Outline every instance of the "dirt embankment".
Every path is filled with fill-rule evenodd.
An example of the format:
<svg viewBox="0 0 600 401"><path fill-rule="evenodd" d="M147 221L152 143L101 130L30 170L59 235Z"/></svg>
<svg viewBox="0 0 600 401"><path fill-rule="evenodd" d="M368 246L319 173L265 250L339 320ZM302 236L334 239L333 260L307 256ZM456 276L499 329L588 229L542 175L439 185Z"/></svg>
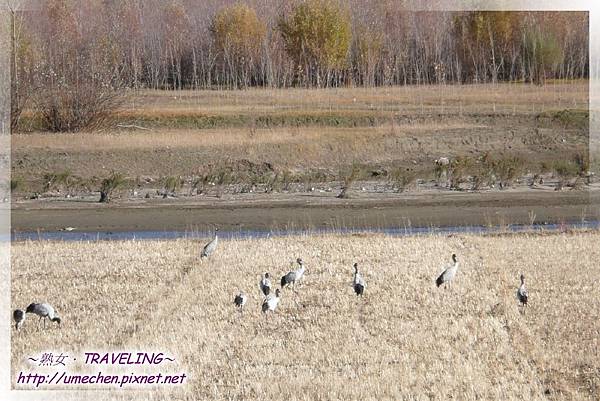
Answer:
<svg viewBox="0 0 600 401"><path fill-rule="evenodd" d="M142 92L136 110L124 110L121 117L135 118L128 122L147 123L151 130L110 129L92 133L60 133L34 132L12 136L13 228L18 230L57 229L68 226L79 226L95 230L187 229L215 223L233 228L266 229L291 226L325 228L340 226L362 227L367 226L496 224L570 220L580 220L591 213L587 192L595 189L582 182L590 168L598 174L597 166L588 166L589 137L586 84L564 84L540 88L526 85L458 86L427 88L391 88L371 90L301 91L185 92L173 97L171 93ZM109 205L98 205L100 183L114 171L124 177L124 184L112 197L115 202ZM442 157L458 162L451 173L437 171L433 161ZM336 199L342 187L353 187L352 199ZM199 123L208 115L216 115L220 124L206 126ZM563 185L570 188L565 191L553 191Z"/></svg>

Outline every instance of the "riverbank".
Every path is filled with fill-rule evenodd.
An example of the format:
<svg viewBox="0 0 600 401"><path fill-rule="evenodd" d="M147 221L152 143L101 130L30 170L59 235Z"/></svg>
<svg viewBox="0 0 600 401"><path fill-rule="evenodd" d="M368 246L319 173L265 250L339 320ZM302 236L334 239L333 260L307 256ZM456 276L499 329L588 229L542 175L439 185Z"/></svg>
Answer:
<svg viewBox="0 0 600 401"><path fill-rule="evenodd" d="M214 198L195 199L141 200L101 205L95 202L73 200L20 202L12 206L12 232L51 232L71 228L84 232L162 231L208 231L215 225L225 231L318 230L419 227L433 227L488 226L574 223L596 220L600 218L600 186L596 184L583 190L571 190L559 191L539 189L470 192L464 191L428 191L400 194L365 194L358 192L350 199L339 199L333 193L279 194L243 194Z"/></svg>

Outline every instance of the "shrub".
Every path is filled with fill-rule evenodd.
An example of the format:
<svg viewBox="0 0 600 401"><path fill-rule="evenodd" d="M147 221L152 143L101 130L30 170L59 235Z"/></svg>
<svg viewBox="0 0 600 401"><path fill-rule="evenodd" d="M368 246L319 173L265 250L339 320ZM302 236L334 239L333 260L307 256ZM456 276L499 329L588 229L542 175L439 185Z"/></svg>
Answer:
<svg viewBox="0 0 600 401"><path fill-rule="evenodd" d="M472 185L471 190L475 191L479 190L483 187L491 185L493 182L495 177L494 172L494 164L493 160L487 152L479 157L473 162L471 164L469 171L472 177L471 178Z"/></svg>
<svg viewBox="0 0 600 401"><path fill-rule="evenodd" d="M85 129L94 130L106 125L112 113L120 103L120 96L110 88L103 88L98 84L92 82L72 87L67 84L54 87L50 86L43 89L35 100L35 106L41 118L42 129L54 132L60 132L64 131L71 132Z"/></svg>
<svg viewBox="0 0 600 401"><path fill-rule="evenodd" d="M473 161L470 157L461 156L450 162L448 166L448 172L450 183L450 188L456 190L460 189L461 184L467 180L467 176L473 165Z"/></svg>
<svg viewBox="0 0 600 401"><path fill-rule="evenodd" d="M56 190L67 189L69 188L71 179L72 179L72 175L70 171L67 170L62 172L56 173L50 173L44 174L43 178L44 182L44 191L48 191L56 189Z"/></svg>
<svg viewBox="0 0 600 401"><path fill-rule="evenodd" d="M52 38L47 38L40 48L41 55L40 61L35 67L35 84L37 88L33 100L35 110L40 117L43 129L51 131L75 131L98 128L106 123L111 113L121 105L119 71L113 67L115 59L121 54L115 41L108 38L98 38L94 40L84 40L77 26L71 2L49 1L44 3L44 11L51 27Z"/></svg>
<svg viewBox="0 0 600 401"><path fill-rule="evenodd" d="M573 178L579 176L579 167L574 161L562 160L558 160L553 163L553 169L558 179L557 185L555 190L562 190L569 182Z"/></svg>
<svg viewBox="0 0 600 401"><path fill-rule="evenodd" d="M112 193L117 189L125 185L126 181L123 175L119 173L112 172L110 176L102 180L100 190L101 195L99 203L106 203L110 202Z"/></svg>
<svg viewBox="0 0 600 401"><path fill-rule="evenodd" d="M587 155L579 153L573 157L573 161L574 163L577 167L578 171L578 175L582 176L586 176L587 174L590 170L590 163L588 155Z"/></svg>
<svg viewBox="0 0 600 401"><path fill-rule="evenodd" d="M19 178L12 178L10 181L10 188L11 192L13 192L20 188L23 184L22 180Z"/></svg>
<svg viewBox="0 0 600 401"><path fill-rule="evenodd" d="M414 182L416 178L416 174L411 170L407 168L400 167L392 169L390 173L389 178L395 188L396 192L404 192L407 188L410 185Z"/></svg>
<svg viewBox="0 0 600 401"><path fill-rule="evenodd" d="M352 185L359 177L363 168L357 163L353 163L353 164L349 172L345 174L340 172L340 174L343 178L344 184L340 193L337 197L340 198L345 199L350 197L349 192L351 189Z"/></svg>
<svg viewBox="0 0 600 401"><path fill-rule="evenodd" d="M501 189L503 189L512 186L515 180L523 174L524 170L524 164L523 160L517 157L505 157L492 162L493 170L494 174L499 181L499 185Z"/></svg>
<svg viewBox="0 0 600 401"><path fill-rule="evenodd" d="M163 197L165 198L170 194L175 194L177 190L178 190L182 187L183 181L180 177L170 176L172 177L167 177L163 179L163 186L164 190Z"/></svg>
<svg viewBox="0 0 600 401"><path fill-rule="evenodd" d="M440 185L442 178L442 176L445 180L447 185L450 164L443 164L439 163L436 161L434 165L434 172L435 180L437 185Z"/></svg>

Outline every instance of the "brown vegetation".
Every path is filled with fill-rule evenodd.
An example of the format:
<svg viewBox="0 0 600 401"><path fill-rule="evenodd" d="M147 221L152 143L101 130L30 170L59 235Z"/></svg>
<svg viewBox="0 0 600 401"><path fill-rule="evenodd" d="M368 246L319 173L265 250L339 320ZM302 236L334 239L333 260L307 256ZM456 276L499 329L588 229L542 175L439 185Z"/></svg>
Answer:
<svg viewBox="0 0 600 401"><path fill-rule="evenodd" d="M433 179L434 160L444 156L454 160L461 156L471 167L455 172L456 188L483 190L491 185L507 187L527 173L552 174L556 158L570 162L576 155L586 155L588 144L587 84L560 82L541 87L524 84L449 86L396 87L374 90L361 88L219 91L138 91L113 118L114 128L92 133L64 134L41 132L12 135L12 177L21 180L18 195L45 191L43 176L70 170L75 188L97 190L99 180L113 170L122 174L133 184L165 193L163 186L152 185L165 177L181 177L183 193L210 188L213 183L242 185L234 191L248 192L257 184L266 192L284 190L291 183L305 183L307 189L320 182L345 181L354 162L363 170L355 180L388 180L396 191L413 188L412 181ZM149 129L120 128L116 125L134 125ZM582 158L580 171L589 169L588 163ZM248 166L271 165L269 171Z"/></svg>

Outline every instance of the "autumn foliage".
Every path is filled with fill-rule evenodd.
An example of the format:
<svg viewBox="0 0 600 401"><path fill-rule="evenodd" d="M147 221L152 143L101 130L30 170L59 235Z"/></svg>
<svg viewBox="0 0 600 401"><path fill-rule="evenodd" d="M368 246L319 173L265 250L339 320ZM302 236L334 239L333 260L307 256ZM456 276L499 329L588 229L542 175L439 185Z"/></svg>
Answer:
<svg viewBox="0 0 600 401"><path fill-rule="evenodd" d="M467 83L515 81L543 84L548 79L575 79L588 77L588 16L587 12L414 11L397 2L362 0L359 7L350 0L317 0L273 2L209 0L198 2L183 0L158 0L90 1L56 0L29 4L32 0L23 0L22 6L16 17L12 64L14 111L17 116L22 108L37 105L51 130L75 130L100 123L92 110L98 108L108 110L122 88L182 89L309 86L320 87ZM65 107L80 111L65 114ZM97 100L99 104L83 104Z"/></svg>
<svg viewBox="0 0 600 401"><path fill-rule="evenodd" d="M221 74L229 78L227 83L232 87L247 86L257 83L256 76L256 70L258 66L264 44L267 29L265 24L258 17L255 10L244 4L239 3L222 9L215 15L211 28L215 47L219 55L221 70L229 72Z"/></svg>
<svg viewBox="0 0 600 401"><path fill-rule="evenodd" d="M351 30L350 13L338 3L331 0L310 0L296 6L289 18L280 20L278 27L285 43L285 49L294 62L298 72L298 81L319 86L328 86L334 83L339 83L338 73L348 67L348 56L351 38Z"/></svg>

